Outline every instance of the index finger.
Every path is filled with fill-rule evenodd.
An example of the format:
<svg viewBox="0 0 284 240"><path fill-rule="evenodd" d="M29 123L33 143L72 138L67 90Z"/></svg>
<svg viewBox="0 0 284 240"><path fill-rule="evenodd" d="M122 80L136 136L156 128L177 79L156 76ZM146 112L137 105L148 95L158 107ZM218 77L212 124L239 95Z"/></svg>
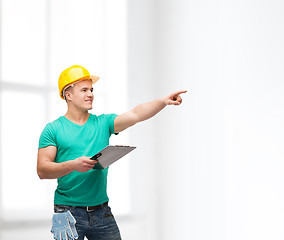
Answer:
<svg viewBox="0 0 284 240"><path fill-rule="evenodd" d="M178 95L184 93L188 92L186 91L188 90L182 90L178 91L174 94Z"/></svg>
<svg viewBox="0 0 284 240"><path fill-rule="evenodd" d="M181 91L177 91L171 94L171 96L175 96L179 95L183 93L186 93L188 91L186 90L179 90Z"/></svg>

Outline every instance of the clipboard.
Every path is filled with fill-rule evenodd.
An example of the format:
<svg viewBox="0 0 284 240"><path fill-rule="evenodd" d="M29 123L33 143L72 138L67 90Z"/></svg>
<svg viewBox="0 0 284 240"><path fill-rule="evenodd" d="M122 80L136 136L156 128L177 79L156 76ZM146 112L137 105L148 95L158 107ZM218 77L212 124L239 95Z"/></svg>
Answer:
<svg viewBox="0 0 284 240"><path fill-rule="evenodd" d="M131 146L113 145L109 145L99 152L92 157L91 156L91 160L98 160L98 163L96 163L93 169L99 169L99 170L107 168L107 167L115 162L121 158L135 149L136 147Z"/></svg>

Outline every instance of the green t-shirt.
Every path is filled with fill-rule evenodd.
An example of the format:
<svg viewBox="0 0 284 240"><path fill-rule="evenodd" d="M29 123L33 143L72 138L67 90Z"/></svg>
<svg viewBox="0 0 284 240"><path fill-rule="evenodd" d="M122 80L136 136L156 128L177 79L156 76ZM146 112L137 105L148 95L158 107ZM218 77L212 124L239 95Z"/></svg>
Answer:
<svg viewBox="0 0 284 240"><path fill-rule="evenodd" d="M83 125L78 125L72 122L63 116L52 122L47 124L42 133L39 140L39 149L52 145L57 147L57 153L54 162L63 162L84 156L91 157L108 145L110 136L114 133L114 120L117 115L115 114L103 114L99 116L90 114L87 122ZM57 179L58 183L56 191L55 189L54 203L57 204L75 206L92 206L101 204L108 201L107 190L107 180L108 168L101 170L97 170L93 169L83 173L75 171Z"/></svg>

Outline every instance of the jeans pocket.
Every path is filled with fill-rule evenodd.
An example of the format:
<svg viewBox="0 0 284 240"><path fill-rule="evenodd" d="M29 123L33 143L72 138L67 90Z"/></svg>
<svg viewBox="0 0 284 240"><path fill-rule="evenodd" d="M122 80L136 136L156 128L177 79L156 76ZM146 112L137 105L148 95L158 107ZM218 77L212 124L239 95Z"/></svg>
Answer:
<svg viewBox="0 0 284 240"><path fill-rule="evenodd" d="M109 206L105 206L104 209L104 217L107 218L114 218L113 213L112 215L111 208Z"/></svg>

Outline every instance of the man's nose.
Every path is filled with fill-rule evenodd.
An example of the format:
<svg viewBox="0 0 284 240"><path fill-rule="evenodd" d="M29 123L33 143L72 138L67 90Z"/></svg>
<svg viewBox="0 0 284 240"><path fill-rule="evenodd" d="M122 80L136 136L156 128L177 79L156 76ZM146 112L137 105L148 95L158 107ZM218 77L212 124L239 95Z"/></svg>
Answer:
<svg viewBox="0 0 284 240"><path fill-rule="evenodd" d="M88 96L93 96L93 92L89 90L87 93L88 93Z"/></svg>

